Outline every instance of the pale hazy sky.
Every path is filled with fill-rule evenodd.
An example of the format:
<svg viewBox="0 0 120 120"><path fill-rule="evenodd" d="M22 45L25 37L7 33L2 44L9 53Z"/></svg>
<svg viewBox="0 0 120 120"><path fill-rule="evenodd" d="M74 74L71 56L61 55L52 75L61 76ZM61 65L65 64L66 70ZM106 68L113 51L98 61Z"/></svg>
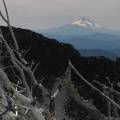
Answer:
<svg viewBox="0 0 120 120"><path fill-rule="evenodd" d="M85 17L88 18L93 21L98 23L103 26L107 28L114 29L120 29L120 0L5 0L6 3L8 8L11 22L12 25L15 26L25 28L36 29L51 28L67 24L72 22L75 20L76 20L81 17ZM3 7L2 0L0 0L0 8L3 12L4 14L4 9ZM1 18L0 19L0 25L5 25Z"/></svg>

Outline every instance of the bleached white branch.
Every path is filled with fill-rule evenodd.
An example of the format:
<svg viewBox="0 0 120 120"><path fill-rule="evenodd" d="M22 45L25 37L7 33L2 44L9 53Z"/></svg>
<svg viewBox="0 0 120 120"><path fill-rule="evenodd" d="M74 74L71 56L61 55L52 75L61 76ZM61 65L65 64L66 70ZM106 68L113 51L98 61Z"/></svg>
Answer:
<svg viewBox="0 0 120 120"><path fill-rule="evenodd" d="M28 107L29 107L36 120L45 120L45 119L38 109L37 106L32 103L33 102L33 98L28 84L26 80L26 73L28 74L32 84L34 87L39 86L39 87L42 91L42 93L44 100L44 104L49 104L49 98L48 93L44 86L42 84L38 84L38 83L34 75L34 74L30 68L31 67L28 67L27 61L24 59L19 49L19 47L14 33L11 24L10 26L10 22L8 12L5 1L3 0L3 2L7 18L7 19L5 18L1 12L0 13L0 14L3 19L7 24L11 34L13 40L14 46L13 44L14 48L9 45L7 41L6 41L2 35L2 31L0 34L0 42L1 40L4 44L10 56L10 59L15 68L19 71L21 79L26 89L27 94L28 96L26 97L18 91L17 91L13 85L10 81L5 72L0 68L0 80L3 81L3 82L5 86L8 91L13 92L11 93L15 95L18 100L20 100L20 102L24 104ZM48 113L44 116L47 117L51 115L47 114L50 112L46 112ZM36 69L38 65L34 68ZM48 119L46 120L51 120L49 119ZM28 52L27 50L26 52Z"/></svg>
<svg viewBox="0 0 120 120"><path fill-rule="evenodd" d="M93 82L96 83L101 86L105 88L106 90L107 91L111 93L120 97L120 92L117 91L107 86L106 85L94 80Z"/></svg>
<svg viewBox="0 0 120 120"><path fill-rule="evenodd" d="M5 1L3 0L3 2L6 14L7 18L7 21L9 21L9 17L7 7Z"/></svg>
<svg viewBox="0 0 120 120"><path fill-rule="evenodd" d="M30 51L31 47L31 45L27 50L23 52L24 56Z"/></svg>
<svg viewBox="0 0 120 120"><path fill-rule="evenodd" d="M7 23L7 21L5 17L3 15L1 11L0 10L0 15L3 20Z"/></svg>
<svg viewBox="0 0 120 120"><path fill-rule="evenodd" d="M14 44L16 52L20 60L25 64L27 64L26 60L23 58L22 57L21 53L19 51L19 47L14 33L12 28L10 24L9 16L8 12L5 1L3 0L3 2L6 14L7 18L6 20L1 12L0 13L0 14L3 19L7 24L11 34Z"/></svg>
<svg viewBox="0 0 120 120"><path fill-rule="evenodd" d="M40 64L40 61L35 67L33 70L33 74L37 68Z"/></svg>
<svg viewBox="0 0 120 120"><path fill-rule="evenodd" d="M1 68L0 69L0 80L3 81L4 84L7 90L9 90L14 93L15 96L22 102L26 104L33 102L28 98L27 98L21 94L17 91L16 90L11 83L9 79Z"/></svg>
<svg viewBox="0 0 120 120"><path fill-rule="evenodd" d="M4 84L6 88L7 89L13 93L22 103L27 105L30 109L32 112L32 113L36 119L37 120L45 120L41 113L39 111L35 106L31 105L32 101L31 99L26 97L18 92L12 85L8 78L2 69L0 69L0 80L3 81Z"/></svg>
<svg viewBox="0 0 120 120"><path fill-rule="evenodd" d="M58 88L53 95L50 97L55 98L59 92Z"/></svg>
<svg viewBox="0 0 120 120"><path fill-rule="evenodd" d="M16 84L12 83L13 85L14 86L19 88L23 90L24 90L26 89Z"/></svg>
<svg viewBox="0 0 120 120"><path fill-rule="evenodd" d="M78 95L78 93L76 93L75 89L72 87L70 87L68 91L70 96L71 96L76 103L78 103L78 105L79 105L85 109L91 117L92 118L96 120L108 120L106 119L107 117L101 113L100 112L93 104L88 102L88 101L83 99L83 98Z"/></svg>
<svg viewBox="0 0 120 120"><path fill-rule="evenodd" d="M120 109L120 105L119 105L107 96L94 86L83 77L72 64L69 60L69 64L70 66L81 79L82 80L93 89L96 91L102 96L108 100L115 106L119 109Z"/></svg>
<svg viewBox="0 0 120 120"><path fill-rule="evenodd" d="M27 84L25 76L23 72L23 68L22 70L19 65L15 62L16 59L14 54L12 50L9 45L8 45L6 41L3 37L4 36L0 36L1 41L2 40L6 47L10 56L11 60L11 61L17 70L20 72L21 78L27 90L28 95L31 96L31 94L28 84Z"/></svg>

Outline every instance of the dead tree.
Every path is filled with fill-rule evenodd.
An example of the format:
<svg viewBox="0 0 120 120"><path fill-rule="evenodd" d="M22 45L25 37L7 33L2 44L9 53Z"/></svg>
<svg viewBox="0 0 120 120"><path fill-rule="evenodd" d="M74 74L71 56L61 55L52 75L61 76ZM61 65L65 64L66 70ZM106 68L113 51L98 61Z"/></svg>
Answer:
<svg viewBox="0 0 120 120"><path fill-rule="evenodd" d="M6 19L5 17L0 10L0 15L1 17L6 23L7 24L11 34L13 42L13 46L10 45L7 40L4 39L1 29L0 32L0 44L2 43L5 47L9 55L9 58L11 63L14 67L13 71L15 75L18 76L18 82L20 81L22 82L22 86L19 84L12 83L10 79L4 70L4 65L3 67L0 67L0 91L1 95L0 97L2 98L0 102L1 108L0 114L3 120L5 120L9 117L10 119L14 120L23 116L30 116L27 114L31 113L32 119L39 120L53 120L54 118L54 116L50 113L49 104L50 106L51 99L55 98L59 91L57 90L58 88L57 87L53 87L52 93L49 93L42 84L37 81L34 75L34 69L32 72L31 67L32 66L27 64L29 63L23 58L22 53L19 48L16 38L10 23L8 12L5 1L3 0L3 2L6 14ZM37 90L38 89L40 89L42 92L43 102L42 104L33 97L33 88ZM31 84L30 86L27 81L27 75L28 77ZM20 73L17 75L16 74L15 69L16 70ZM10 106L13 108L10 111L8 108ZM59 88L59 85L58 85L60 82L61 81L56 81L59 83L56 83ZM1 57L0 59L4 56L0 56ZM54 100L52 101L53 103L54 101ZM20 112L20 114L17 113ZM22 114L22 116L19 115ZM30 119L30 118L31 117L27 118ZM37 64L36 67L37 69ZM4 91L6 90L7 92ZM2 62L1 65L2 66Z"/></svg>
<svg viewBox="0 0 120 120"><path fill-rule="evenodd" d="M68 66L68 67L66 71L66 76L64 81L67 81L68 86L69 84L68 91L68 92L72 99L79 105L84 109L85 109L89 116L89 118L92 118L96 120L120 120L119 113L118 114L118 109L120 109L120 105L116 102L114 100L114 95L117 95L118 99L120 95L120 92L114 90L112 84L113 83L109 83L111 84L111 88L107 87L107 86L96 81L93 81L103 87L103 92L101 91L85 79L77 70L72 64L70 60ZM73 85L71 79L71 69L75 71L75 72L79 77L82 81L83 81L94 90L98 92L102 97L106 98L107 103L108 107L107 111L108 115L109 116L107 116L103 114L94 106L93 102L83 99L83 96L80 96L76 91L76 90ZM111 112L111 111L112 107L115 115L115 117L112 117ZM112 93L112 95L109 94Z"/></svg>
<svg viewBox="0 0 120 120"><path fill-rule="evenodd" d="M66 88L69 94L74 100L76 102L87 111L90 117L96 120L120 120L118 113L118 109L120 109L120 105L116 102L114 101L114 97L109 95L111 93L114 95L120 96L120 93L114 90L111 84L111 88L110 88L100 83L95 82L100 85L104 88L104 92L102 92L97 88L86 80L76 69L69 60L69 65L64 78L62 80L58 78L51 92L49 93L47 89L40 83L39 84L34 75L34 69L32 72L31 67L32 66L27 64L29 63L23 58L22 53L19 48L16 38L11 26L10 22L7 8L4 0L3 1L7 18L6 19L0 10L0 15L2 19L6 22L10 31L14 45L12 46L10 45L8 41L4 39L1 29L0 32L0 49L1 49L1 45L2 43L5 47L9 56L12 66L9 67L15 66L14 67L13 72L17 77L18 75L17 84L12 82L11 81L4 69L4 65L3 67L1 62L0 65L0 119L6 120L10 118L10 119L15 120L22 117L29 119L32 117L31 119L40 120L53 120L54 118L53 114L50 111L49 107L51 102L54 102L54 98L56 97L60 90L59 89L59 85L62 83L63 88L64 87L66 86ZM71 70L72 68L75 72L80 78L82 80L89 86L96 91L103 97L107 99L106 100L108 104L108 116L102 114L93 104L93 103L83 99L82 98L76 91L71 81ZM43 102L37 101L33 95L33 88L38 89L42 91ZM111 116L111 106L113 106L116 118ZM31 82L31 86L27 81L27 77L28 77L30 82ZM17 75L16 74L15 70L16 70L20 73ZM0 52L0 59L4 56L1 56L1 50ZM22 82L22 85L18 83L20 82L18 81ZM34 68L37 68L37 64L36 67Z"/></svg>

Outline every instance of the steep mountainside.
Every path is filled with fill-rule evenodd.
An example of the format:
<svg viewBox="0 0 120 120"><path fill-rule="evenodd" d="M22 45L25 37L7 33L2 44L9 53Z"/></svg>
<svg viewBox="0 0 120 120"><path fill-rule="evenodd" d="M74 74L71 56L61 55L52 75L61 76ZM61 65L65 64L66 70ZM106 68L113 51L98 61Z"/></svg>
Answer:
<svg viewBox="0 0 120 120"><path fill-rule="evenodd" d="M115 62L106 58L101 56L95 57L88 57L90 58L81 57L80 53L72 46L69 44L60 43L54 39L50 39L45 37L42 35L29 30L17 28L13 28L14 31L19 44L22 51L27 50L29 51L23 56L31 63L33 59L35 63L35 64L40 63L35 73L37 80L42 82L45 86L46 87L50 89L51 85L54 84L54 79L58 76L63 76L68 65L68 59L70 59L73 64L76 68L88 81L92 83L94 79L101 82L101 83L108 84L107 76L111 81L115 83L114 84L115 89L118 89L117 84L119 82L120 78L120 64L119 59ZM93 99L95 104L100 111L106 114L106 106L105 101L98 93L94 91L89 87L75 75L75 74L72 70L72 81L80 95L84 97L84 99ZM63 95L57 97L64 101L64 107L58 108L57 107L58 112L60 110L64 111L64 112L61 119L84 120L88 119L86 117L87 113L79 106L67 95L65 100L63 97L65 97L65 93L60 93ZM12 45L11 38L9 31L6 27L1 27L4 37L11 42L11 46ZM4 59L4 64L8 64L8 59ZM58 106L58 104L56 101L56 105ZM60 104L63 104L61 101ZM4 53L4 49L2 49L3 51ZM5 71L8 72L9 74L9 71Z"/></svg>
<svg viewBox="0 0 120 120"><path fill-rule="evenodd" d="M60 43L54 39L50 39L45 37L40 34L38 34L29 30L24 29L24 30L19 28L15 28L12 30L14 30L16 37L18 41L19 46L22 51L30 49L26 55L25 56L26 59L30 62L32 62L33 59L36 62L34 63L39 63L40 61L40 65L38 67L39 71L40 72L35 74L42 75L43 77L46 75L58 75L62 73L63 71L63 74L67 66L68 59L80 59L80 53L76 50L70 45L68 44ZM11 40L11 36L6 27L2 27L3 34L4 36L7 40Z"/></svg>

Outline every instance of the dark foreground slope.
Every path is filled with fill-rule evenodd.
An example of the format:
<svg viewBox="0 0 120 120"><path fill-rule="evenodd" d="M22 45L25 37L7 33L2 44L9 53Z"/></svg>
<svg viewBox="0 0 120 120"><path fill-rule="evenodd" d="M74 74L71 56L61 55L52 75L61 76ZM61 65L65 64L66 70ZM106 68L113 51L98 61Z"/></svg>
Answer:
<svg viewBox="0 0 120 120"><path fill-rule="evenodd" d="M20 48L22 51L30 49L29 50L24 57L31 63L33 59L35 63L36 64L40 63L35 73L35 75L38 80L38 81L43 78L45 78L44 81L44 85L50 87L53 80L55 77L64 75L66 69L68 64L68 59L70 59L73 64L78 70L87 80L91 82L95 79L100 82L108 85L108 82L107 77L113 82L116 89L118 89L117 84L119 82L120 78L119 60L115 62L104 57L92 57L86 58L81 56L78 51L74 49L74 47L68 44L60 43L54 39L50 39L29 30L17 28L13 28L14 31L19 44ZM106 108L105 104L101 105L103 104L105 100L103 99L89 87L76 76L74 72L72 72L72 79L75 86L78 91L85 99L94 99L94 103L101 112L106 113ZM66 110L65 110L67 115L71 118L75 120L82 120L81 117L81 108L75 103L71 100L66 102L68 102L65 106ZM4 37L11 42L11 46L12 45L11 38L9 31L6 27L1 27L3 32ZM7 63L7 60L5 59L4 63Z"/></svg>
<svg viewBox="0 0 120 120"><path fill-rule="evenodd" d="M38 70L36 74L39 75L43 76L43 77L47 75L48 76L55 75L61 75L67 67L68 59L75 60L80 59L80 55L78 51L74 49L71 45L67 44L60 43L54 39L50 39L41 35L42 34L38 34L29 30L24 29L24 30L19 28L15 28L12 30L14 30L19 46L22 51L26 50L30 49L29 50L25 55L24 57L31 63L33 59L36 64L39 63L41 64L38 66ZM6 39L11 41L11 36L8 29L6 27L2 27L3 34Z"/></svg>

